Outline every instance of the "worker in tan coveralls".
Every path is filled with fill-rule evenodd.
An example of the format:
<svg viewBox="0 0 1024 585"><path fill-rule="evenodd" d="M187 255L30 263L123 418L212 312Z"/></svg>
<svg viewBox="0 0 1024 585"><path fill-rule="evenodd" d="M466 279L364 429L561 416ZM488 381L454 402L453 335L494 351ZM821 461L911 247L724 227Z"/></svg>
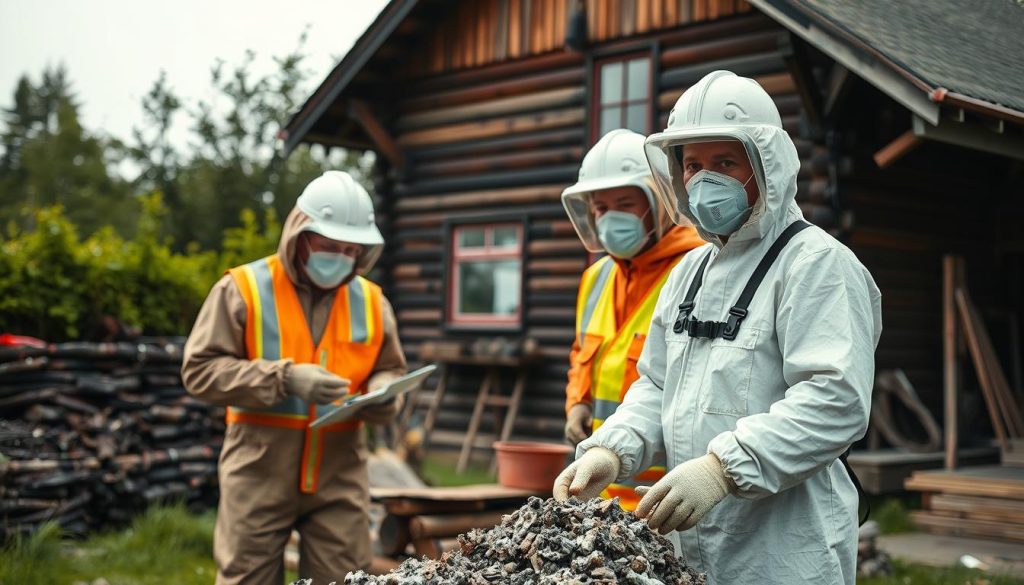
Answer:
<svg viewBox="0 0 1024 585"><path fill-rule="evenodd" d="M405 373L406 361L400 345L394 312L378 286L363 277L379 256L384 241L375 224L371 197L346 173L331 170L308 185L287 218L277 253L229 271L212 289L201 310L185 348L182 376L189 392L209 402L228 407L228 427L219 463L220 499L214 538L217 584L282 584L284 573L283 553L293 527L301 535L299 575L320 584L342 579L349 571L366 568L371 560L367 510L369 503L363 423L384 424L401 408L397 401L365 407L356 419L313 430L308 425L345 395L373 390Z"/></svg>

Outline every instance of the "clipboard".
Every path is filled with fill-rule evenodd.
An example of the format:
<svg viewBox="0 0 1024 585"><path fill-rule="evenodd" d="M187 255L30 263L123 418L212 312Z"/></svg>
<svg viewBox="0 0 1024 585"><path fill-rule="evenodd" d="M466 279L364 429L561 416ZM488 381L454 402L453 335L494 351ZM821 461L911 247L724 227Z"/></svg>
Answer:
<svg viewBox="0 0 1024 585"><path fill-rule="evenodd" d="M310 428L315 429L322 426L348 420L357 414L363 407L374 404L386 402L421 386L426 380L437 368L436 364L430 364L407 374L370 393L354 396L348 399L336 408L320 417L310 424Z"/></svg>

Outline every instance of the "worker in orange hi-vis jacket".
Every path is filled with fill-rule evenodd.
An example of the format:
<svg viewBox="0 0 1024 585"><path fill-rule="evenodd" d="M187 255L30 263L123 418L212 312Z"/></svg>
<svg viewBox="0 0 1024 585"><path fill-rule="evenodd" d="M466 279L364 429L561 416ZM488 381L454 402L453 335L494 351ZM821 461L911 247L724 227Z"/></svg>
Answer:
<svg viewBox="0 0 1024 585"><path fill-rule="evenodd" d="M210 290L186 345L182 374L188 392L212 403L228 406L228 426L219 464L220 498L214 538L217 584L282 583L284 576L284 550L293 528L301 535L299 575L320 584L341 580L349 571L367 568L371 560L368 521L369 499L363 421L377 424L389 421L400 409L398 401L364 407L355 419L314 429L309 424L345 395L373 390L404 374L406 367L393 310L378 286L364 277L379 256L384 240L375 224L372 201L366 191L345 172L330 171L309 183L287 218L277 253L231 270Z"/></svg>
<svg viewBox="0 0 1024 585"><path fill-rule="evenodd" d="M653 178L644 153L644 136L620 128L610 132L600 139L583 159L577 183L562 193L563 204L587 251L608 253L584 272L578 294L575 338L570 356L570 368L566 396L566 439L575 445L591 434L614 412L637 377L636 364L645 340L655 303L670 271L688 251L705 244L694 228L674 225L652 191ZM658 459L653 466L626 482L609 486L604 493L604 497L619 497L621 505L628 510L634 509L639 499L632 488L642 485L651 485L664 474L664 462Z"/></svg>

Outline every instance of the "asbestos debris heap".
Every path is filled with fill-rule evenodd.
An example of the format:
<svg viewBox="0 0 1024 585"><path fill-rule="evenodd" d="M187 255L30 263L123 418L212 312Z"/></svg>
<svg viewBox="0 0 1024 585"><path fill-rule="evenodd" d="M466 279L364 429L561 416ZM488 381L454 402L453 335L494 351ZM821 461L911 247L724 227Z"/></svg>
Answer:
<svg viewBox="0 0 1024 585"><path fill-rule="evenodd" d="M669 541L648 528L645 522L621 510L617 500L593 500L582 502L574 498L562 503L533 497L518 511L503 517L501 524L487 531L475 530L459 537L460 549L443 554L439 560L409 560L387 575L373 576L361 571L349 574L344 581L349 585L468 585L498 583L521 585L613 583L656 585L694 585L706 583L706 577L685 565L675 554Z"/></svg>

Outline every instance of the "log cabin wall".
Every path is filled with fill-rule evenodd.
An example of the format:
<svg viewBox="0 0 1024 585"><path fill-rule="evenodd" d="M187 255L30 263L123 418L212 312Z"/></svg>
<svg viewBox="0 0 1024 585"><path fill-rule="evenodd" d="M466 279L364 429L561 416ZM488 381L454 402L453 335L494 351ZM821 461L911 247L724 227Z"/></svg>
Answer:
<svg viewBox="0 0 1024 585"><path fill-rule="evenodd" d="M501 62L563 51L565 35L574 4L573 0L475 0L470 2L461 2L433 27L435 33L407 62L406 76L419 76L483 66ZM587 38L593 45L749 12L753 9L745 0L586 0Z"/></svg>
<svg viewBox="0 0 1024 585"><path fill-rule="evenodd" d="M828 188L829 159L825 147L801 135L801 103L780 49L788 33L763 15L746 12L746 3L621 1L588 2L591 35L598 40L583 53L561 50L564 26L528 26L530 33L554 34L554 39L513 43L513 22L509 20L508 50L477 54L452 41L451 30L470 31L472 18L494 14L494 7L532 6L560 12L563 2L511 0L504 2L463 2L414 53L424 57L413 69L423 74L406 79L388 126L405 155L405 171L381 194L389 232L388 245L381 263L384 285L397 313L402 340L413 363L423 342L440 339L471 340L487 336L531 337L539 341L544 360L532 374L514 434L521 439L560 440L564 421L564 394L569 350L572 342L578 281L589 260L560 204L560 192L575 181L582 155L597 138L589 122L594 61L641 50L651 55L651 129L662 129L672 106L683 90L714 69L729 69L758 80L778 103L785 125L796 141L802 160L799 200L809 218L828 228L835 228L837 213ZM445 323L448 223L469 219L492 221L503 218L524 222L522 325L518 330L454 330ZM431 444L460 445L479 384L479 370L460 368L450 387ZM488 42L506 37L492 29L466 41ZM485 416L482 432L494 430L493 420ZM625 9L636 10L632 20L618 16Z"/></svg>
<svg viewBox="0 0 1024 585"><path fill-rule="evenodd" d="M876 371L901 367L940 424L943 412L942 255L959 254L967 260L967 286L983 317L996 346L1002 366L1012 384L1014 355L1019 368L1021 347L1013 348L1010 325L1020 326L1024 300L1021 277L1024 266L1024 234L1012 225L1024 210L1024 198L1019 197L1024 166L1003 157L936 142L925 142L886 169L879 168L872 158L875 152L909 128L909 113L875 88L860 82L847 99L837 124L847 165L837 187L842 206L854 219L845 241L870 271L882 292L883 332L876 354ZM991 437L977 379L969 355L962 357L961 437Z"/></svg>

